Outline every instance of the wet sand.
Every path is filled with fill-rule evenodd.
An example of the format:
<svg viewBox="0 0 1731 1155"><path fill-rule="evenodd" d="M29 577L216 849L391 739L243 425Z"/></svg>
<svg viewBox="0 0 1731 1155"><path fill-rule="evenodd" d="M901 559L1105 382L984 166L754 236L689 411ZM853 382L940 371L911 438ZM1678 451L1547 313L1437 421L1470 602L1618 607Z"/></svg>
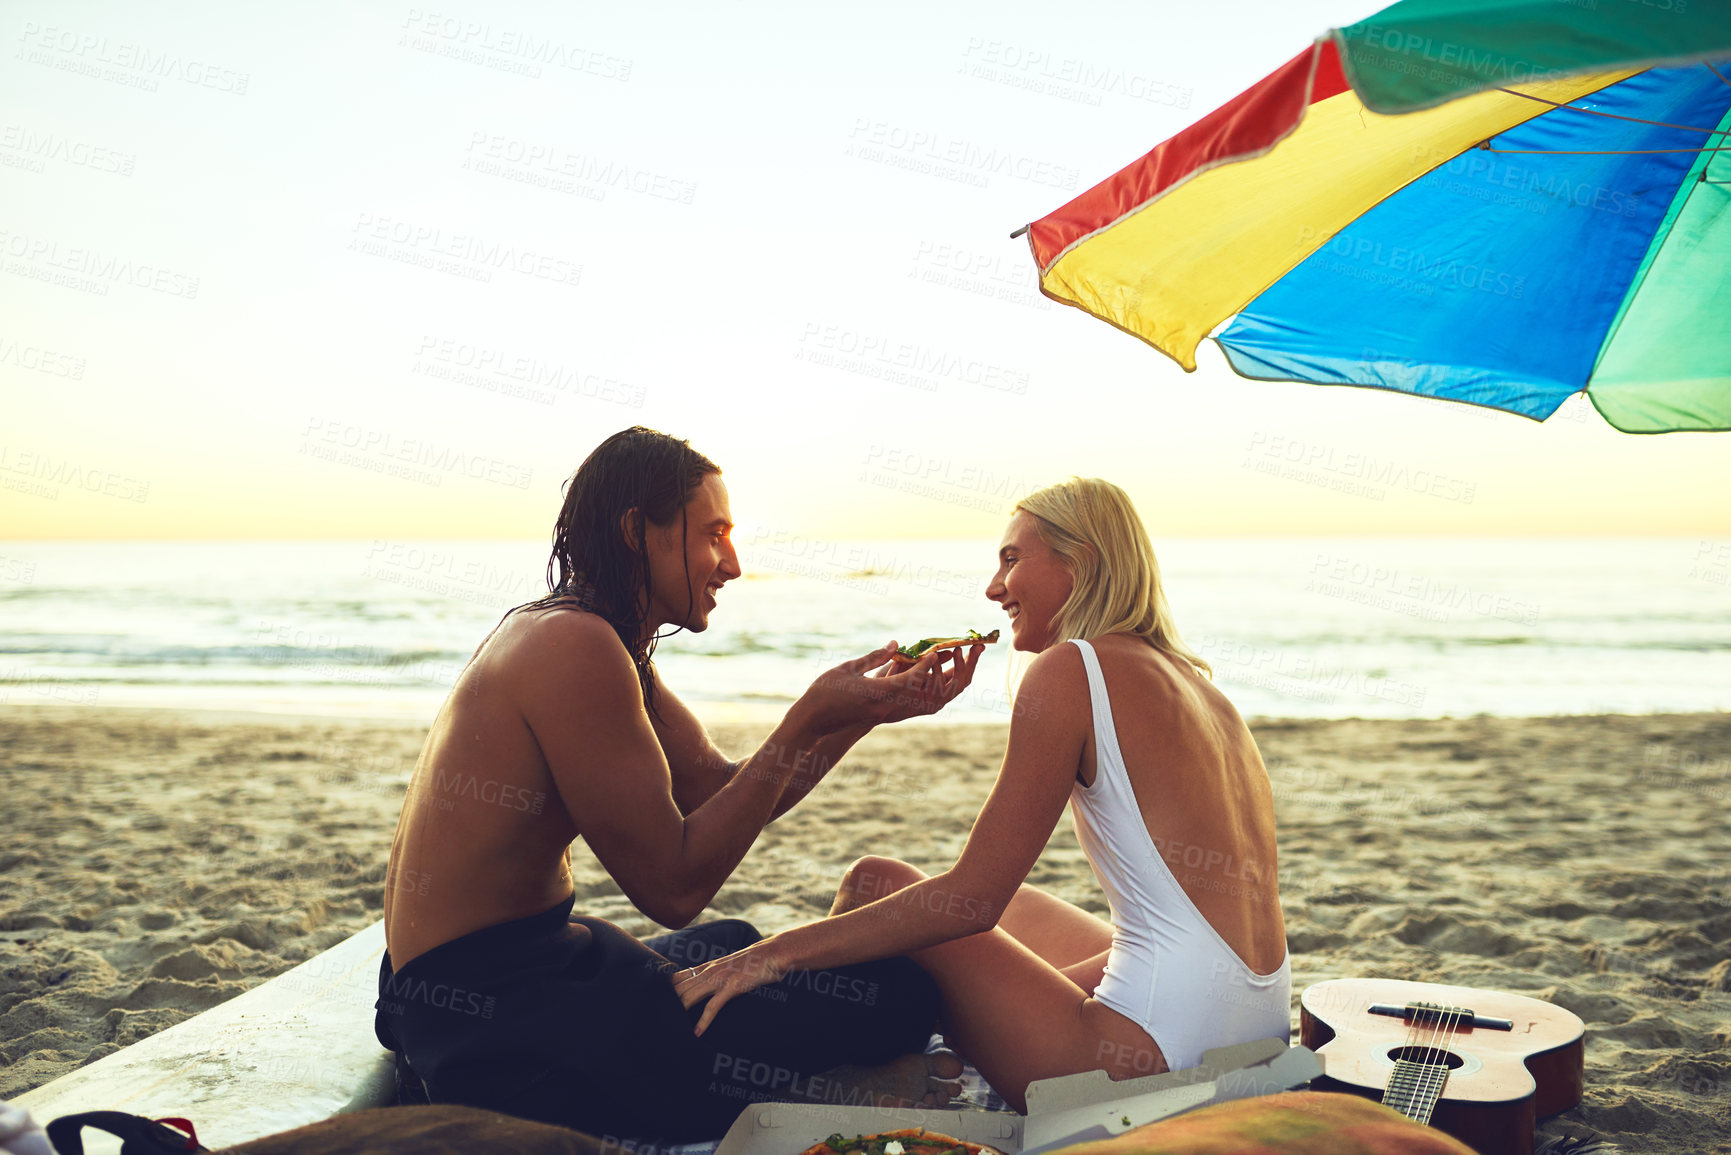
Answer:
<svg viewBox="0 0 1731 1155"><path fill-rule="evenodd" d="M1586 1101L1542 1129L1590 1128L1630 1152L1731 1152L1731 714L1421 721L1262 721L1252 725L1269 766L1280 820L1281 881L1296 992L1328 977L1380 976L1496 988L1560 1003L1587 1021ZM7 1099L257 985L380 918L389 836L425 730L404 723L47 706L0 708L0 786L11 812L0 855L0 1092ZM891 854L936 872L952 863L998 768L1004 727L924 725L883 730L864 741L810 800L768 829L710 913L746 918L768 933L822 915L844 865L864 853ZM1029 880L1100 914L1106 907L1065 819ZM574 853L580 908L642 934L652 930L580 846ZM725 726L715 736L728 753L743 753L762 731Z"/></svg>

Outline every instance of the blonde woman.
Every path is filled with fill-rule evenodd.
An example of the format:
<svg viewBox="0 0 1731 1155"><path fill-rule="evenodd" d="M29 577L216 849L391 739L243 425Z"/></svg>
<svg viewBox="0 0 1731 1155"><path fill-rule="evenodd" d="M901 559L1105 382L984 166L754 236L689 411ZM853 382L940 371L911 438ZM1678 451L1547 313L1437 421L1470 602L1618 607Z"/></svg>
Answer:
<svg viewBox="0 0 1731 1155"><path fill-rule="evenodd" d="M1002 769L956 864L935 877L894 859L867 857L849 867L829 918L761 940L743 951L673 977L687 1008L708 1000L696 1027L700 1034L730 999L787 973L908 954L935 978L943 995L946 1039L1019 1111L1031 1081L1096 1068L1117 1079L1194 1066L1208 1048L1289 1034L1290 974L1279 895L1271 788L1257 746L1241 717L1176 633L1146 530L1124 491L1099 479L1075 479L1033 493L1018 504L1000 545L998 569L985 593L1008 613L1014 649L1035 655L1021 682ZM1112 912L1110 924L1024 882L1069 802L1077 833ZM960 661L971 675L979 647Z"/></svg>

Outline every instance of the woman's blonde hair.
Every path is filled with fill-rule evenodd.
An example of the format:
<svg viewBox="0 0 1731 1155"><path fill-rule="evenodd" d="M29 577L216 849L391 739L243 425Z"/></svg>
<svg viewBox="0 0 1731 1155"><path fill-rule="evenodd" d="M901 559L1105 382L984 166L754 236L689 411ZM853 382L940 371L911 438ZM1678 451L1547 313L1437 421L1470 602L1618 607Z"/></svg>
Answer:
<svg viewBox="0 0 1731 1155"><path fill-rule="evenodd" d="M1211 678L1211 665L1188 648L1179 636L1162 587L1158 565L1146 530L1127 494L1120 487L1100 479L1078 477L1037 490L1018 501L1015 508L1033 516L1039 535L1073 574L1074 589L1053 620L1054 635L1058 640L1085 639L1128 632L1142 638L1160 651L1184 661Z"/></svg>

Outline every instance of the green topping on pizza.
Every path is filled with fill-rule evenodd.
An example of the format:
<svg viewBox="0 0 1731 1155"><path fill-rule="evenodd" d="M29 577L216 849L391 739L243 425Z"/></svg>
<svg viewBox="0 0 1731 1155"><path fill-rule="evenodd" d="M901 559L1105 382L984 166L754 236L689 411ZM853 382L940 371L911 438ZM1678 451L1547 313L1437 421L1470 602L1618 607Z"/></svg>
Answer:
<svg viewBox="0 0 1731 1155"><path fill-rule="evenodd" d="M968 643L987 644L995 643L999 636L999 630L994 630L989 634L982 634L976 630L970 629L965 636L938 637L923 639L910 645L899 647L898 653L903 658L910 661L916 661L929 650L936 646L964 644Z"/></svg>
<svg viewBox="0 0 1731 1155"><path fill-rule="evenodd" d="M849 1138L837 1133L830 1135L821 1146L842 1155L966 1155L968 1149L949 1136L904 1131L872 1135L859 1135Z"/></svg>

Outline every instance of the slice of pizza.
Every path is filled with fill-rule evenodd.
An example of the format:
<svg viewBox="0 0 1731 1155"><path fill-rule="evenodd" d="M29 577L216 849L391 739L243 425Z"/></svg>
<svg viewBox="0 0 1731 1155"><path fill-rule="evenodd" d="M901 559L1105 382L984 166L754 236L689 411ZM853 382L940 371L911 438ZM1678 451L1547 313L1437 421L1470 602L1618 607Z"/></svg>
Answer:
<svg viewBox="0 0 1731 1155"><path fill-rule="evenodd" d="M917 1128L911 1128L850 1137L833 1134L825 1141L807 1149L800 1155L1003 1155L997 1149L961 1140L939 1133Z"/></svg>
<svg viewBox="0 0 1731 1155"><path fill-rule="evenodd" d="M995 629L987 635L971 629L965 636L955 637L928 638L912 644L900 647L892 660L899 666L912 666L928 651L958 648L978 644L993 644L999 639L999 631Z"/></svg>

